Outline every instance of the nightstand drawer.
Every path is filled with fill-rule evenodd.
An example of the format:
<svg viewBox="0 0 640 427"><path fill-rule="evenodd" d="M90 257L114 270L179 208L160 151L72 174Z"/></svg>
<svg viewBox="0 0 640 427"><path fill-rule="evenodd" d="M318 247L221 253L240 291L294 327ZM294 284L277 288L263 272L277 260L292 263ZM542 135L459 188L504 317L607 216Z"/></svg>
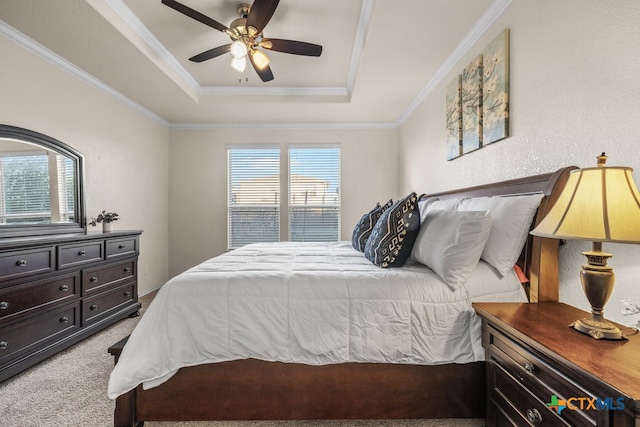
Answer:
<svg viewBox="0 0 640 427"><path fill-rule="evenodd" d="M558 426L564 427L569 426L576 426L589 425L591 424L578 423L578 424L563 420L558 414L548 408L545 403L539 400L528 390L520 384L506 371L499 365L493 363L493 369L489 369L493 374L489 380L493 387L490 391L490 397L499 410L505 414L510 420L509 424L518 426L522 425L547 426L553 427Z"/></svg>
<svg viewBox="0 0 640 427"><path fill-rule="evenodd" d="M560 373L538 357L517 344L492 327L487 326L490 358L500 369L496 370L495 381L507 382L503 376L508 376L511 382L531 396L530 403L534 398L542 405L542 409L538 409L545 419L552 415L558 417L557 413L547 406L554 395L560 400L566 400L572 398L592 398L593 394L576 384L570 379ZM559 418L573 426L596 425L598 411L584 411L577 409L567 408L561 411Z"/></svg>

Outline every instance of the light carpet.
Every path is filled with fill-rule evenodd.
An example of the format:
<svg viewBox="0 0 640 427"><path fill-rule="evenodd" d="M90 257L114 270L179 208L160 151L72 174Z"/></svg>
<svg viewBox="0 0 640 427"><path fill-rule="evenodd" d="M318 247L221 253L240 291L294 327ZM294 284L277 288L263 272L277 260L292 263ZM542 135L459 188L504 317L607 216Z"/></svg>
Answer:
<svg viewBox="0 0 640 427"><path fill-rule="evenodd" d="M123 320L12 378L0 383L0 425L7 427L73 427L88 426L105 427L112 426L115 404L106 394L108 379L114 361L107 351L108 347L131 333L140 317ZM368 420L306 421L180 422L146 422L145 427L418 427L476 427L485 425L483 419L441 419L437 420ZM141 298L144 309L151 300L152 295Z"/></svg>

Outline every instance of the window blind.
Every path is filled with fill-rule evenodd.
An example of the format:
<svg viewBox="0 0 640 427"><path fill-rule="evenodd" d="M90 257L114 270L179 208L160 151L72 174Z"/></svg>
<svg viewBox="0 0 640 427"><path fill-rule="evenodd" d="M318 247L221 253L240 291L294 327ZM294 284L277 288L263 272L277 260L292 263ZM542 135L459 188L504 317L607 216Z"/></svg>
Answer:
<svg viewBox="0 0 640 427"><path fill-rule="evenodd" d="M250 243L263 242L275 242L280 240L280 150L276 148L227 148L228 158L228 248L237 248Z"/></svg>
<svg viewBox="0 0 640 427"><path fill-rule="evenodd" d="M48 160L47 153L40 153L34 154L8 154L0 157L1 186L0 195L0 223L9 224L16 222L24 223L29 222L35 223L50 222L51 218L51 206L49 192L49 183Z"/></svg>
<svg viewBox="0 0 640 427"><path fill-rule="evenodd" d="M288 181L289 199L288 205L289 223L289 240L294 241L338 241L340 234L340 148L318 148L289 148L289 177Z"/></svg>
<svg viewBox="0 0 640 427"><path fill-rule="evenodd" d="M71 222L75 220L75 178L73 160L61 155L56 155L57 172L59 187L60 220L64 222Z"/></svg>

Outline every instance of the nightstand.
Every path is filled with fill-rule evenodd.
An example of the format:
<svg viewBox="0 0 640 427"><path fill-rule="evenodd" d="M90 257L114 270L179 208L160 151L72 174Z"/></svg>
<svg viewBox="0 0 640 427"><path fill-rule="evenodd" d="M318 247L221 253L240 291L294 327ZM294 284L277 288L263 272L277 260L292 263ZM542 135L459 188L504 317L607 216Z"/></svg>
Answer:
<svg viewBox="0 0 640 427"><path fill-rule="evenodd" d="M486 357L487 381L487 426L519 425L564 426L640 426L640 334L636 335L630 328L620 327L628 334L629 340L596 340L569 327L572 320L587 317L588 313L565 304L545 302L541 303L474 303L473 307L482 319L483 341Z"/></svg>

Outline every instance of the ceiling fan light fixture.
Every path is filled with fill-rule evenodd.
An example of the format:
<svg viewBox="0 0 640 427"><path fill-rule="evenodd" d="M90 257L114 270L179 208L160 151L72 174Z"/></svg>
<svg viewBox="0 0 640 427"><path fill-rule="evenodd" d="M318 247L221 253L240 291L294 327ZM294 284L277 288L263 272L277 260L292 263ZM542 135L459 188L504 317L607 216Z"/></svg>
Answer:
<svg viewBox="0 0 640 427"><path fill-rule="evenodd" d="M263 70L267 68L269 66L270 60L269 58L263 51L255 49L253 49L249 52L252 56L253 62L255 65L259 70Z"/></svg>
<svg viewBox="0 0 640 427"><path fill-rule="evenodd" d="M231 44L230 48L230 52L233 58L236 59L241 59L246 57L248 50L246 45L243 41L239 40L237 40L232 43Z"/></svg>
<svg viewBox="0 0 640 427"><path fill-rule="evenodd" d="M233 57L231 62L231 66L236 70L241 73L245 71L246 67L246 58L237 58Z"/></svg>

